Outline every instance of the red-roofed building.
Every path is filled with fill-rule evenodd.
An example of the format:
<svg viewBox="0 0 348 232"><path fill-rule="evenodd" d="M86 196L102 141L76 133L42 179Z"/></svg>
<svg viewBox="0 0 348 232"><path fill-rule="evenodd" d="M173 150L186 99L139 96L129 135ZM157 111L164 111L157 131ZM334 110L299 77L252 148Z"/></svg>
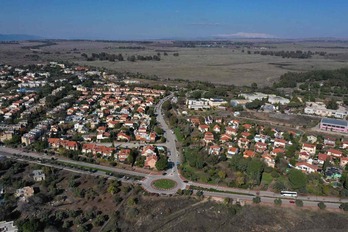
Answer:
<svg viewBox="0 0 348 232"><path fill-rule="evenodd" d="M158 157L155 155L150 155L146 156L146 158L144 166L146 168L155 168L155 166L158 160Z"/></svg>
<svg viewBox="0 0 348 232"><path fill-rule="evenodd" d="M198 130L203 133L208 131L209 130L209 126L205 124L201 124L200 126L199 124Z"/></svg>
<svg viewBox="0 0 348 232"><path fill-rule="evenodd" d="M241 135L243 138L248 138L251 134L248 132L242 132Z"/></svg>
<svg viewBox="0 0 348 232"><path fill-rule="evenodd" d="M229 147L231 148L228 148L227 154L227 158L233 158L231 157L235 155L238 154L238 148L234 147Z"/></svg>
<svg viewBox="0 0 348 232"><path fill-rule="evenodd" d="M250 150L245 150L243 153L243 157L245 158L249 158L250 157L251 158L255 156L255 155L254 151Z"/></svg>
<svg viewBox="0 0 348 232"><path fill-rule="evenodd" d="M131 150L129 149L121 149L118 153L117 157L120 162L122 162L126 161L129 156L131 152Z"/></svg>
<svg viewBox="0 0 348 232"><path fill-rule="evenodd" d="M303 151L301 152L300 152L299 156L299 160L306 161L310 158L311 155L307 152Z"/></svg>
<svg viewBox="0 0 348 232"><path fill-rule="evenodd" d="M122 132L119 132L117 135L117 140L120 141L125 141L129 142L131 139L131 137Z"/></svg>
<svg viewBox="0 0 348 232"><path fill-rule="evenodd" d="M252 125L250 124L244 124L243 126L248 132L252 127Z"/></svg>
<svg viewBox="0 0 348 232"><path fill-rule="evenodd" d="M332 159L332 157L326 154L319 153L318 156L318 163L321 164L325 164L323 163L327 160L331 161Z"/></svg>
<svg viewBox="0 0 348 232"><path fill-rule="evenodd" d="M226 134L236 136L237 134L237 129L230 127L226 127Z"/></svg>
<svg viewBox="0 0 348 232"><path fill-rule="evenodd" d="M314 155L316 152L316 145L312 144L310 144L304 143L301 150L302 151L308 152L309 154Z"/></svg>
<svg viewBox="0 0 348 232"><path fill-rule="evenodd" d="M341 157L340 160L340 165L341 167L345 167L348 163L348 157Z"/></svg>
<svg viewBox="0 0 348 232"><path fill-rule="evenodd" d="M203 140L207 143L215 141L214 140L214 135L210 132L206 132L204 135L204 139Z"/></svg>
<svg viewBox="0 0 348 232"><path fill-rule="evenodd" d="M281 154L285 154L285 150L282 148L274 148L271 152L270 154L273 156L276 156Z"/></svg>
<svg viewBox="0 0 348 232"><path fill-rule="evenodd" d="M255 144L255 151L259 153L263 153L267 148L267 144L266 143L258 142Z"/></svg>
<svg viewBox="0 0 348 232"><path fill-rule="evenodd" d="M219 125L215 125L213 128L213 131L216 133L220 133L221 130Z"/></svg>
<svg viewBox="0 0 348 232"><path fill-rule="evenodd" d="M221 134L220 141L222 143L224 143L230 141L232 138L227 134L223 134L222 136Z"/></svg>
<svg viewBox="0 0 348 232"><path fill-rule="evenodd" d="M329 149L327 153L329 156L332 156L336 158L340 158L342 156L342 152L338 150L334 149Z"/></svg>
<svg viewBox="0 0 348 232"><path fill-rule="evenodd" d="M287 143L287 141L283 139L275 139L274 142L274 147L278 147L285 148L285 147Z"/></svg>

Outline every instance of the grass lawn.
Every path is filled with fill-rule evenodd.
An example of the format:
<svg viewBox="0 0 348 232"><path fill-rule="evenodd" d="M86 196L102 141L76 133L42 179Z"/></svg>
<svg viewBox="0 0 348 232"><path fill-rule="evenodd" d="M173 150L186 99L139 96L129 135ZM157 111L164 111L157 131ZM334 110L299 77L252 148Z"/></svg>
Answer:
<svg viewBox="0 0 348 232"><path fill-rule="evenodd" d="M160 179L162 180L157 180L153 182L153 186L159 189L171 189L175 187L176 186L176 182L172 180L168 179Z"/></svg>
<svg viewBox="0 0 348 232"><path fill-rule="evenodd" d="M268 173L264 172L262 176L262 183L266 184L268 185L272 182L273 178L271 175L271 173Z"/></svg>
<svg viewBox="0 0 348 232"><path fill-rule="evenodd" d="M179 128L175 128L174 131L175 134L178 141L180 142L184 141L182 140L184 139L182 134Z"/></svg>

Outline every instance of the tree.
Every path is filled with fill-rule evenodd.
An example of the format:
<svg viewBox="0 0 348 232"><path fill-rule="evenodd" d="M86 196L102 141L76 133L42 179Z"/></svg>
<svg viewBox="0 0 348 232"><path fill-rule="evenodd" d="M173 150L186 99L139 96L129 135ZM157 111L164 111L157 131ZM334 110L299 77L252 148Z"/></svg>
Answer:
<svg viewBox="0 0 348 232"><path fill-rule="evenodd" d="M251 86L252 90L255 90L253 91L257 90L258 86L257 83L252 83Z"/></svg>
<svg viewBox="0 0 348 232"><path fill-rule="evenodd" d="M323 210L324 208L325 210L326 206L324 202L319 202L318 205L319 208Z"/></svg>
<svg viewBox="0 0 348 232"><path fill-rule="evenodd" d="M282 200L280 198L276 198L274 201L275 206L276 205L280 205L279 206L282 204Z"/></svg>
<svg viewBox="0 0 348 232"><path fill-rule="evenodd" d="M330 99L332 100L328 101L326 105L327 109L331 109L336 110L338 109L338 105L336 101L334 99Z"/></svg>
<svg viewBox="0 0 348 232"><path fill-rule="evenodd" d="M296 206L299 207L303 207L303 201L299 199L296 199L295 202Z"/></svg>
<svg viewBox="0 0 348 232"><path fill-rule="evenodd" d="M159 159L156 163L156 165L155 165L157 170L161 171L166 169L168 166L168 161L166 156L162 155L161 155Z"/></svg>
<svg viewBox="0 0 348 232"><path fill-rule="evenodd" d="M348 203L343 203L338 207L341 209L345 211L348 211Z"/></svg>
<svg viewBox="0 0 348 232"><path fill-rule="evenodd" d="M289 181L293 189L305 189L307 181L307 179L306 175L299 170L293 169L291 169L288 174Z"/></svg>
<svg viewBox="0 0 348 232"><path fill-rule="evenodd" d="M261 198L258 196L257 196L253 198L253 203L258 204L261 202Z"/></svg>
<svg viewBox="0 0 348 232"><path fill-rule="evenodd" d="M260 160L252 159L248 164L247 169L247 173L250 180L254 180L254 184L259 185L261 181L262 175L264 168L263 162L259 161Z"/></svg>

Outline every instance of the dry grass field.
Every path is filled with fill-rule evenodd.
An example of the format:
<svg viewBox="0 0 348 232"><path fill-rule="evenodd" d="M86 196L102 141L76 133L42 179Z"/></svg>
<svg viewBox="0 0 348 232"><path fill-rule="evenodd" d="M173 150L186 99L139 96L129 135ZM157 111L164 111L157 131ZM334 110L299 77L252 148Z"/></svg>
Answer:
<svg viewBox="0 0 348 232"><path fill-rule="evenodd" d="M20 47L27 46L37 45L41 42L22 42L19 44L0 44L0 63L18 64L37 63L48 61L65 60L85 65L90 65L98 67L104 67L111 70L124 71L139 72L150 75L156 75L161 78L196 80L207 81L220 84L239 85L250 85L253 81L260 85L271 85L280 75L289 71L304 71L320 69L335 69L344 67L348 67L348 42L264 42L266 43L258 42L249 48L237 47L201 47L191 48L177 47L167 42L141 43L127 43L84 41L57 41L55 45L43 47L36 53L28 49L24 49ZM157 54L158 50L168 50L168 56L163 56L163 52L161 52L161 61L140 61L134 62L126 61L120 62L98 61L87 61L81 57L82 52L88 54L104 52L111 54L117 54L122 53L125 58L131 55L153 55ZM294 51L298 50L307 51L321 51L337 55L328 57L316 55L309 59L282 58L275 56L264 56L252 53L257 50L259 51L262 46L268 47L268 50L277 51L281 50L290 51ZM119 49L119 46L142 46L146 49ZM173 56L173 52L179 52L179 57ZM246 52L251 50L251 55ZM39 57L32 56L37 54Z"/></svg>

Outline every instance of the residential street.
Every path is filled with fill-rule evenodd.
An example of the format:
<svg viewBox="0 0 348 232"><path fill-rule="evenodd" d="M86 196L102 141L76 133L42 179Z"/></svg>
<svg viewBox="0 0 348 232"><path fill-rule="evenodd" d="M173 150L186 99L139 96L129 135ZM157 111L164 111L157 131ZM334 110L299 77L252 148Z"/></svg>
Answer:
<svg viewBox="0 0 348 232"><path fill-rule="evenodd" d="M172 194L176 193L178 189L185 189L187 185L190 185L207 189L217 190L222 192L208 191L204 190L204 195L215 197L227 197L235 199L252 201L253 197L258 196L261 198L261 202L272 203L275 198L282 198L284 205L293 205L289 202L293 198L284 197L277 193L266 191L259 191L235 188L223 187L216 185L211 185L192 182L185 183L182 179L178 171L177 164L181 162L180 157L175 145L176 138L167 124L164 119L161 111L163 103L173 97L173 92L172 94L162 99L155 108L158 122L164 131L167 142L160 146L166 146L170 153L169 157L174 164L171 169L166 170L165 175L152 174L152 173L147 174L136 171L127 170L114 167L110 167L62 158L61 157L57 158L57 161L88 167L94 169L101 169L112 172L121 173L127 175L131 175L144 177L144 179L138 182L149 192L161 194ZM341 203L348 202L348 199L342 199L335 197L302 196L301 196L298 196L297 199L303 200L304 206L316 206L321 201L325 202L327 208L337 209ZM14 157L13 154L19 154L25 156L49 160L51 160L51 156L29 152L31 153L20 151L19 149L15 149L4 147L0 147L0 154L10 157ZM160 190L153 187L152 182L161 179L169 179L174 180L177 184L173 189L167 190ZM37 161L28 161L43 165L62 168L69 171L80 172L76 170L64 167L47 164L38 163ZM106 176L104 172L98 171L92 175ZM139 145L141 144L127 143L122 143L123 146ZM128 180L119 179L123 182ZM84 173L82 170L80 173Z"/></svg>

